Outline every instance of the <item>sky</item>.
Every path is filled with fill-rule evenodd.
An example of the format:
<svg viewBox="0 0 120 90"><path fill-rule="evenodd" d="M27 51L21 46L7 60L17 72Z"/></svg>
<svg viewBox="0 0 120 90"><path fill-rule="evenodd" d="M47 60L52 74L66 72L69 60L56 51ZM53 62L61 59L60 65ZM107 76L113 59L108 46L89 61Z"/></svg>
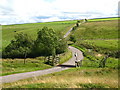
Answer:
<svg viewBox="0 0 120 90"><path fill-rule="evenodd" d="M119 0L0 0L0 24L4 25L13 24L31 23L40 22L60 21L65 20L66 20L85 19L86 17L87 19L94 18L112 17L117 17L118 15L118 4Z"/></svg>

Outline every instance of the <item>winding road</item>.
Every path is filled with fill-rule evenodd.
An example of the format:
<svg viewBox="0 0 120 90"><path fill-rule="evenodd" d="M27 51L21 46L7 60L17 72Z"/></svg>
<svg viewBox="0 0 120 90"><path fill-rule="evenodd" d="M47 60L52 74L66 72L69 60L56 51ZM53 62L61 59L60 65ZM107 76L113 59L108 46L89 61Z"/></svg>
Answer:
<svg viewBox="0 0 120 90"><path fill-rule="evenodd" d="M1 76L0 79L1 83L6 83L15 82L15 81L29 78L39 76L48 74L61 71L64 70L74 67L75 67L75 60L74 53L76 52L78 54L77 57L78 58L81 60L83 59L83 55L81 51L76 48L75 48L71 46L67 47L72 51L72 55L73 55L71 59L61 65L48 69L35 71L23 73L9 75L5 76ZM64 36L64 38L68 36L72 29L72 27Z"/></svg>

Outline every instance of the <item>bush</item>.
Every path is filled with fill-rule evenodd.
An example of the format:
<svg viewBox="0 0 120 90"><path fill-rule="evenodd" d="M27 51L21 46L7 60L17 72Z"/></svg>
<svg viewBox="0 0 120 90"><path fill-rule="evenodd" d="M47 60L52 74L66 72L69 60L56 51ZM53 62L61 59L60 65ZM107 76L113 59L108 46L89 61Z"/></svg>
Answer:
<svg viewBox="0 0 120 90"><path fill-rule="evenodd" d="M77 26L75 26L71 29L74 30L78 29L77 28Z"/></svg>

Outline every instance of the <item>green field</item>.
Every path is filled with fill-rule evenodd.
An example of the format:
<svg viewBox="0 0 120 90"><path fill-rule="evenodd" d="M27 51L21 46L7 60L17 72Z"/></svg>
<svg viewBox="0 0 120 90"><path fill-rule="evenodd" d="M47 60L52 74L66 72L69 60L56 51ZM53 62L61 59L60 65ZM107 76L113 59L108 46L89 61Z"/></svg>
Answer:
<svg viewBox="0 0 120 90"><path fill-rule="evenodd" d="M118 21L116 20L109 20L111 21L107 21L91 22L87 22L80 25L80 27L79 27L74 31L72 33L76 39L78 41L75 44L75 45L80 46L82 43L82 46L84 46L88 48L92 46L99 48L103 49L101 50L107 50L105 49L112 51L118 50L118 39L119 41L118 36L119 33L118 28L119 30L118 25Z"/></svg>
<svg viewBox="0 0 120 90"><path fill-rule="evenodd" d="M76 36L77 40L86 39L117 39L118 37L118 32L119 34L118 29L118 21L116 20L112 20L110 21L106 21L92 22L87 22L80 25L80 27L78 27L78 28L73 34Z"/></svg>
<svg viewBox="0 0 120 90"><path fill-rule="evenodd" d="M79 42L76 43L76 45L81 44L87 44L91 46L92 46L92 45L103 49L107 49L113 51L118 50L118 39L113 39L103 40L105 39L101 40L97 39L99 40L83 40Z"/></svg>
<svg viewBox="0 0 120 90"><path fill-rule="evenodd" d="M118 70L110 69L103 68L105 69L99 68L73 68L71 69L55 73L33 78L22 80L15 82L11 83L3 84L3 88L118 88Z"/></svg>
<svg viewBox="0 0 120 90"><path fill-rule="evenodd" d="M39 23L24 24L12 25L3 25L2 28L2 45L3 49L9 44L11 40L13 40L15 35L17 34L15 33L20 33L21 32L26 33L32 37L32 39L35 39L37 37L37 33L39 30L40 29L44 27L45 26L49 28L53 28L57 33L61 32L63 35L71 28L73 24L75 24L76 21L62 21L58 22L53 22Z"/></svg>
<svg viewBox="0 0 120 90"><path fill-rule="evenodd" d="M120 18L116 18L118 17L114 18L116 17L112 18L102 18L98 19L100 18L96 19L90 19L87 21L100 21L113 20L120 20Z"/></svg>

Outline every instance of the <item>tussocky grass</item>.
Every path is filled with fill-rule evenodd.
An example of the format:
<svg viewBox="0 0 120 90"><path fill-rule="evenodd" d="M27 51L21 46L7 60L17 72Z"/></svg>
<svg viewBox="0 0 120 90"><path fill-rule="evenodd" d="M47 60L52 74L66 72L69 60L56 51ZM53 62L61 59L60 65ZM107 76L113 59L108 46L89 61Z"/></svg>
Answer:
<svg viewBox="0 0 120 90"><path fill-rule="evenodd" d="M118 70L105 68L104 69L100 68L92 68L83 67L79 68L73 68L63 71L59 72L46 75L32 78L27 79L18 81L16 82L3 84L3 88L88 88L86 87L93 88L118 88Z"/></svg>

